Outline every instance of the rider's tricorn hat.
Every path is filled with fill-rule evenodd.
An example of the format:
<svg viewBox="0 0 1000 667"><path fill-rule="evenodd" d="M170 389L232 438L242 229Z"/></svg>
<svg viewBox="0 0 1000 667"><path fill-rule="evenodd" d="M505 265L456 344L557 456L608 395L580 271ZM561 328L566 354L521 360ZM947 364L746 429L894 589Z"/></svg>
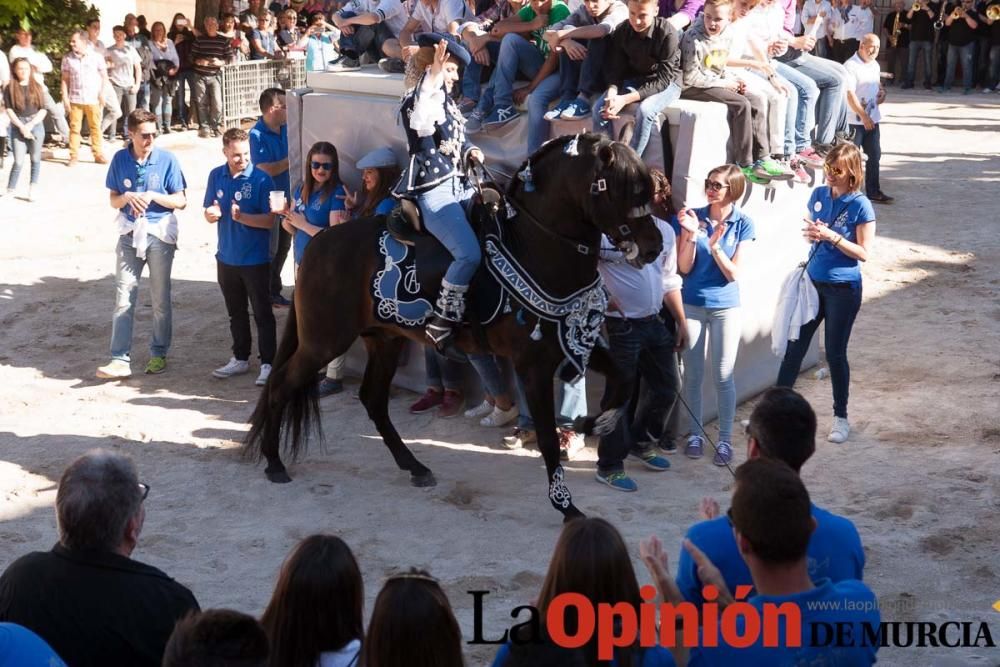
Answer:
<svg viewBox="0 0 1000 667"><path fill-rule="evenodd" d="M415 35L415 40L418 46L423 47L434 47L443 40L447 42L447 48L449 55L459 61L463 67L468 66L471 61L471 57L467 49L459 43L437 32L424 32Z"/></svg>
<svg viewBox="0 0 1000 667"><path fill-rule="evenodd" d="M361 169L376 168L398 166L397 160L393 151L387 147L380 147L368 153L359 160L356 165L357 169Z"/></svg>

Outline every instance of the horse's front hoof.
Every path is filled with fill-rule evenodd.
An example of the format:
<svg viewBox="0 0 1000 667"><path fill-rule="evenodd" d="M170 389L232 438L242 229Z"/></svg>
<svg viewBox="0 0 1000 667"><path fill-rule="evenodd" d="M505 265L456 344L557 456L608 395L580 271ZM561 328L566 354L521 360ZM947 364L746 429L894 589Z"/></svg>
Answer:
<svg viewBox="0 0 1000 667"><path fill-rule="evenodd" d="M287 473L283 467L275 470L265 470L265 474L268 480L273 483L282 484L288 483L292 481L292 479Z"/></svg>
<svg viewBox="0 0 1000 667"><path fill-rule="evenodd" d="M436 486L436 480L432 472L429 471L421 474L411 474L411 484L418 488L427 488Z"/></svg>

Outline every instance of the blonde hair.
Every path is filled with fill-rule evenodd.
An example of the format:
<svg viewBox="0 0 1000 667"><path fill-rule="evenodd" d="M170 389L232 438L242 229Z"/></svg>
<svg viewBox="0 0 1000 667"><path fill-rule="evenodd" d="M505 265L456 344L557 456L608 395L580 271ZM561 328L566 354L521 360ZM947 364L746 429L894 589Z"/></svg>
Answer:
<svg viewBox="0 0 1000 667"><path fill-rule="evenodd" d="M846 143L835 146L827 155L824 166L842 168L849 178L849 187L852 192L860 191L862 185L864 181L861 152L854 143Z"/></svg>
<svg viewBox="0 0 1000 667"><path fill-rule="evenodd" d="M418 51L409 59L404 77L404 86L407 90L416 86L421 77L429 66L433 63L435 52L434 47L420 47Z"/></svg>

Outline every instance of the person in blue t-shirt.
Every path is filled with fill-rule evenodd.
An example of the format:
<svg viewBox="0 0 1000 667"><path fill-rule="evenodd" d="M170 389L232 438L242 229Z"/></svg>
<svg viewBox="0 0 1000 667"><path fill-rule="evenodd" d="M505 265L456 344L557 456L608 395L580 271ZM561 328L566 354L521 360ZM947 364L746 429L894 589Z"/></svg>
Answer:
<svg viewBox="0 0 1000 667"><path fill-rule="evenodd" d="M356 168L362 171L362 187L360 192L351 192L346 185L342 185L342 198L351 219L389 214L396 204L396 200L391 194L391 190L399 179L401 171L397 165L396 156L390 148L384 147L369 152L356 164ZM343 388L343 375L346 355L336 359L327 366L326 376L318 384L318 394L321 398L341 392ZM300 255L296 248L296 263L300 261Z"/></svg>
<svg viewBox="0 0 1000 667"><path fill-rule="evenodd" d="M312 237L321 231L345 221L347 217L345 202L347 192L339 174L339 158L336 148L328 142L319 141L310 148L305 161L305 177L302 185L297 188L290 206L282 215L283 219L282 226L285 232L293 235L295 272L297 276L305 249ZM326 377L319 384L320 397L341 391L346 355L341 355L328 364Z"/></svg>
<svg viewBox="0 0 1000 667"><path fill-rule="evenodd" d="M809 573L808 548L817 523L808 493L796 472L780 460L758 458L746 462L737 469L731 507L727 515L738 551L750 570L756 593L745 601L758 612L758 619L766 619L765 605L774 609L790 603L801 618L800 635L788 634L787 609L779 612L776 646L765 646L765 637L771 634L760 623L754 642L745 648L727 644L725 633L715 626L717 646L707 646L706 626L702 627L697 646L691 648L688 667L741 667L745 665L765 665L769 667L792 667L798 665L847 665L861 667L875 663L877 646L869 646L865 639L867 627L877 633L880 622L877 600L873 592L861 581L846 579L835 583L826 578L814 582ZM656 537L640 543L640 553L666 602L677 605L684 601L668 574L667 557ZM719 589L719 613L735 600L710 561L699 553L700 568ZM735 615L735 637L748 638L746 613ZM851 639L842 643L831 641L830 631L846 627Z"/></svg>
<svg viewBox="0 0 1000 667"><path fill-rule="evenodd" d="M243 129L231 128L223 134L223 152L228 162L209 173L204 202L204 217L210 223L218 225L217 275L230 320L233 356L227 364L213 371L213 377L222 378L247 373L252 341L247 302L252 306L258 333L258 344L261 366L256 384L261 387L267 382L276 350L276 323L270 304L268 285L270 272L269 249L274 216L270 211L269 194L275 186L272 178L251 163L249 136Z"/></svg>
<svg viewBox="0 0 1000 667"><path fill-rule="evenodd" d="M790 388L771 388L764 393L752 412L747 429L747 459L764 458L779 460L798 472L815 451L816 415L806 399ZM846 579L863 580L865 556L858 530L850 520L831 513L812 504L812 513L817 525L808 544L808 572L813 581L827 578L836 583ZM741 585L752 585L751 573L739 552L730 522L725 516L719 516L719 505L707 497L702 503L702 512L708 519L689 528L685 537L717 567L731 592ZM702 590L704 584L698 573L698 563L687 549L681 548L675 583L685 600L699 605L703 603Z"/></svg>
<svg viewBox="0 0 1000 667"><path fill-rule="evenodd" d="M22 667L66 667L66 664L44 640L32 631L22 626L12 623L0 623L0 665Z"/></svg>
<svg viewBox="0 0 1000 667"><path fill-rule="evenodd" d="M394 153L389 147L382 147L369 152L357 162L356 168L362 171L362 187L359 193L348 193L347 204L353 218L389 214L395 206L397 200L392 195L392 190L402 173Z"/></svg>
<svg viewBox="0 0 1000 667"><path fill-rule="evenodd" d="M705 441L701 400L706 350L709 344L717 400L719 437L713 461L717 466L727 466L732 457L732 430L736 404L736 392L733 372L742 332L739 289L737 284L741 249L744 242L755 240L754 222L734 204L742 197L747 181L737 165L727 164L711 170L705 180L705 192L709 205L699 209L682 209L672 221L678 240L677 267L683 278L682 296L687 324L687 346L684 352L684 398L689 411L689 426L684 455L694 459L702 458Z"/></svg>
<svg viewBox="0 0 1000 667"><path fill-rule="evenodd" d="M634 607L637 619L643 600L627 546L618 530L605 519L588 517L575 520L565 524L555 547L536 605L542 624L541 630L547 640L548 634L544 626L550 604L561 594L570 593L581 595L591 602L596 610L597 604L628 605ZM660 645L642 649L637 635L632 645L615 649L612 667L672 667L675 663L670 652ZM598 644L595 632L590 641L578 648L586 665L598 665ZM519 662L511 660L511 653L522 653L519 649L512 650L510 643L500 647L491 667L505 667ZM575 621L567 614L563 624L567 629L573 627Z"/></svg>
<svg viewBox="0 0 1000 667"><path fill-rule="evenodd" d="M131 143L116 153L111 162L106 179L112 208L118 209L115 283L116 295L110 347L111 362L97 369L96 376L103 379L122 379L131 376L130 358L134 313L139 281L144 267L148 265L153 319L153 334L145 374L164 373L172 335L171 272L178 234L178 222L174 211L186 207L186 181L178 161L172 153L153 147L157 132L155 115L145 109L137 109L129 114L125 124Z"/></svg>
<svg viewBox="0 0 1000 667"><path fill-rule="evenodd" d="M864 183L861 154L856 145L836 146L827 156L824 165L827 185L816 188L809 199L807 225L803 230L805 238L814 244L806 268L819 296L819 309L816 317L801 327L798 340L789 342L779 370L776 386L793 387L812 338L822 321L826 320L824 343L833 393L833 422L827 441L837 443L846 442L850 432L847 411L850 377L847 349L852 329L862 302L862 280L860 263L868 260L876 236L876 218L872 204L860 190Z"/></svg>
<svg viewBox="0 0 1000 667"><path fill-rule="evenodd" d="M284 91L278 88L269 88L260 93L259 106L262 115L249 133L251 159L256 169L264 172L272 177L275 189L283 191L287 200L290 195L287 125L287 116ZM281 271L288 255L292 236L283 230L280 220L276 218L272 232L269 251L272 265L269 280L270 301L274 307L286 307L291 304L281 293L282 286Z"/></svg>

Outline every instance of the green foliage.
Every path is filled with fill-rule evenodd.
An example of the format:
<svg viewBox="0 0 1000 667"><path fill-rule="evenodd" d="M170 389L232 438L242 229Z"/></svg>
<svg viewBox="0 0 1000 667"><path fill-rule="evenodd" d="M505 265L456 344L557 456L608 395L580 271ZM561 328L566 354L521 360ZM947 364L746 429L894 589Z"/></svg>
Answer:
<svg viewBox="0 0 1000 667"><path fill-rule="evenodd" d="M99 11L91 4L82 0L0 0L0 34L5 53L15 42L14 33L19 26L32 30L34 48L48 55L54 66L53 72L46 77L46 82L55 99L59 96L60 65L62 57L69 49L68 41L72 31L85 28L87 20L99 15Z"/></svg>

